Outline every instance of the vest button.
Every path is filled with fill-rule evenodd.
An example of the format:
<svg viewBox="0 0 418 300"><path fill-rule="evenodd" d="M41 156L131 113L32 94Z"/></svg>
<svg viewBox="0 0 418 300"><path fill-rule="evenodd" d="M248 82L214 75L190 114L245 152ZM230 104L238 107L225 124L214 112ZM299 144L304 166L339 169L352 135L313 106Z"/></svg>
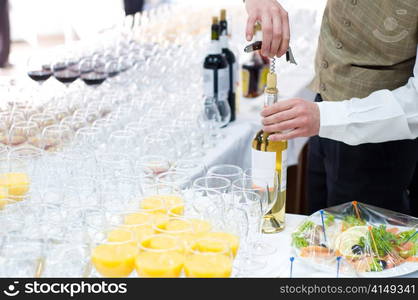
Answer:
<svg viewBox="0 0 418 300"><path fill-rule="evenodd" d="M343 46L341 41L337 41L335 45L337 49L341 49Z"/></svg>
<svg viewBox="0 0 418 300"><path fill-rule="evenodd" d="M322 91L326 91L326 85L323 83L320 84L320 88Z"/></svg>
<svg viewBox="0 0 418 300"><path fill-rule="evenodd" d="M358 1L356 0L351 0L352 5L357 5Z"/></svg>
<svg viewBox="0 0 418 300"><path fill-rule="evenodd" d="M328 62L325 60L324 59L321 63L322 68L327 69L328 67Z"/></svg>
<svg viewBox="0 0 418 300"><path fill-rule="evenodd" d="M349 27L351 24L351 22L347 19L345 19L343 23L346 27Z"/></svg>

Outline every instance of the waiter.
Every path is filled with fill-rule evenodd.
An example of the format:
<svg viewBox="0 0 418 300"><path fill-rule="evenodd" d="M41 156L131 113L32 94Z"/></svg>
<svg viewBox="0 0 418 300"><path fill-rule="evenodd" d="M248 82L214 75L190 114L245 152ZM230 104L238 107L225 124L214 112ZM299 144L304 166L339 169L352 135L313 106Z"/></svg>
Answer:
<svg viewBox="0 0 418 300"><path fill-rule="evenodd" d="M405 213L417 214L416 208L418 199L410 200L418 184L413 177L418 161L418 140L411 139L416 136L417 126L407 126L417 118L417 82L413 74L416 60L418 37L418 8L416 0L329 0L324 14L315 63L316 75L311 85L316 94L316 104L300 99L289 99L262 111L264 128L268 132L292 131L288 133L278 133L272 139L287 139L299 136L314 136L309 140L308 169L308 199L311 213L321 208L355 200ZM267 42L263 53L270 56L282 54L282 45L288 46L288 41L284 39L288 31L288 22L283 21L287 14L275 0L246 0L250 26L253 20L265 22L270 32L266 32ZM404 140L376 143L381 141L393 139L394 134ZM391 133L382 132L382 121L391 124L383 129ZM247 27L247 38L251 37L251 30ZM331 103L348 100L335 106ZM373 142L354 146L367 140ZM407 116L407 111L416 111L411 115ZM268 12L262 5L269 7Z"/></svg>

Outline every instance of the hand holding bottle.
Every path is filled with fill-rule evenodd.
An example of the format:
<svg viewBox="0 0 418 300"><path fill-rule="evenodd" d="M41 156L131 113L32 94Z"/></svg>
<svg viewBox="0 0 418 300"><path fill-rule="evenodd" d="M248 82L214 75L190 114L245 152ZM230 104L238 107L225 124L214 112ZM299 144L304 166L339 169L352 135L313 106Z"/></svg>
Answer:
<svg viewBox="0 0 418 300"><path fill-rule="evenodd" d="M308 137L316 135L319 133L320 125L320 113L318 105L316 103L302 99L295 98L292 99L280 101L272 105L265 108L261 113L263 117L262 124L263 122L263 130L268 133L276 133L269 136L270 141L286 140L298 137Z"/></svg>
<svg viewBox="0 0 418 300"><path fill-rule="evenodd" d="M285 54L289 47L290 35L288 12L275 0L246 0L246 9L248 14L248 18L246 30L246 37L249 42L252 39L254 34L254 26L256 22L260 22L262 27L263 35L263 43L261 51L262 55L272 57L276 56L280 57Z"/></svg>

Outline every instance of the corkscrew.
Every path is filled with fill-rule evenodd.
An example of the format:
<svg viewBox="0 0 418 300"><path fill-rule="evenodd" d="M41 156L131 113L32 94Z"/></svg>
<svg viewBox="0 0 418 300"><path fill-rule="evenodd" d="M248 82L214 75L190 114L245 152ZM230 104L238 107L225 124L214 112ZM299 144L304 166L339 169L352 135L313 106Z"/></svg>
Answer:
<svg viewBox="0 0 418 300"><path fill-rule="evenodd" d="M276 59L274 56L270 61L270 71L271 73L275 73L275 69Z"/></svg>
<svg viewBox="0 0 418 300"><path fill-rule="evenodd" d="M262 47L262 41L257 41L253 43L249 45L248 45L244 48L244 52L248 53L253 51L260 50ZM286 52L286 61L297 65L297 63L295 60L291 47L290 46ZM275 58L274 59L273 57L272 62L275 63Z"/></svg>

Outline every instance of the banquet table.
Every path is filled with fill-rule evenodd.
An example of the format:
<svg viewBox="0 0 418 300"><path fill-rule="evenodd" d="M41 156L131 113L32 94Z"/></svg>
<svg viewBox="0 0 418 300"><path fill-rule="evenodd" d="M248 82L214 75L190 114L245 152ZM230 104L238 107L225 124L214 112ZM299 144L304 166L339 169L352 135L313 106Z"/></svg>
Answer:
<svg viewBox="0 0 418 300"><path fill-rule="evenodd" d="M263 234L262 240L267 244L274 246L278 249L276 252L266 258L268 262L268 266L261 271L256 272L250 277L283 277L285 278L290 276L290 257L295 256L295 254L291 247L291 234L304 219L307 216L292 214L286 214L286 226L283 231L275 234ZM336 272L331 273L320 270L307 265L299 261L297 257L295 257L293 268L293 277L336 277ZM417 266L417 271L400 277L409 277L418 278L418 264Z"/></svg>

